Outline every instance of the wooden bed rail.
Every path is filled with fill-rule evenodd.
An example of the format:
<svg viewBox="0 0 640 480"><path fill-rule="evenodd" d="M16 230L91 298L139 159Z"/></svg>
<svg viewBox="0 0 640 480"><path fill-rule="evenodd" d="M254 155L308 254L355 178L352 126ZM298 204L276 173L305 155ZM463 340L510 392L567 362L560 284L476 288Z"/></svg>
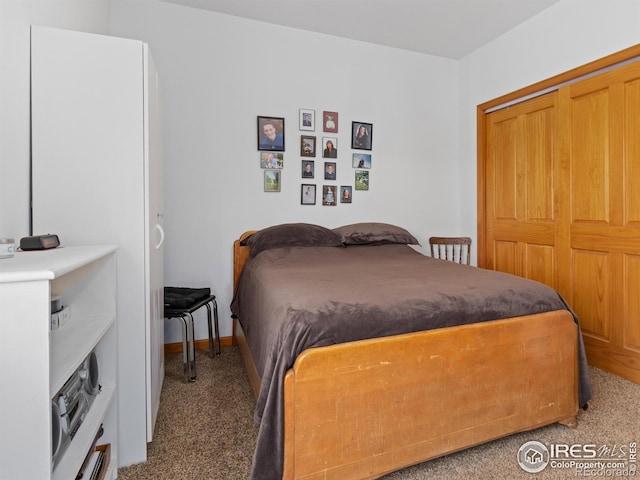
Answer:
<svg viewBox="0 0 640 480"><path fill-rule="evenodd" d="M234 272L233 285L234 293L238 283L243 268L246 262L249 257L249 247L241 245L241 242L250 236L258 230L251 230L242 234L238 239L234 241L233 249L234 255Z"/></svg>

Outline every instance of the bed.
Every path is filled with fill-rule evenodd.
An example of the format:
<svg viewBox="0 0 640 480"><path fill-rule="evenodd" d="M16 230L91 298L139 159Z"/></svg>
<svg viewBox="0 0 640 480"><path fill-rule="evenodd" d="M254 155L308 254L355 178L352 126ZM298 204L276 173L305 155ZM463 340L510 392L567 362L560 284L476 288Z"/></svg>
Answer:
<svg viewBox="0 0 640 480"><path fill-rule="evenodd" d="M257 402L255 416L259 429L251 476L252 480L291 479L373 479L395 470L518 432L557 422L575 428L577 411L591 399L591 389L578 320L557 292L541 284L518 277L427 257L412 247L418 241L403 228L383 223L360 223L332 229L298 222L247 232L234 242L234 298L231 305L235 340L239 346Z"/></svg>

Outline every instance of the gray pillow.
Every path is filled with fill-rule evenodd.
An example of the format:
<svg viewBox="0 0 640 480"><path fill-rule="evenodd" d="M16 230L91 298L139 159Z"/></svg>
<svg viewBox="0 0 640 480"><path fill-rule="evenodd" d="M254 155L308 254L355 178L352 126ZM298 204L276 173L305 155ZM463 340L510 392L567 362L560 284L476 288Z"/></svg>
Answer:
<svg viewBox="0 0 640 480"><path fill-rule="evenodd" d="M300 247L324 246L328 247L343 246L339 235L330 229L318 225L303 223L290 223L268 227L257 232L242 241L240 244L250 246L250 251L249 256L254 257L262 251L270 249L295 246Z"/></svg>
<svg viewBox="0 0 640 480"><path fill-rule="evenodd" d="M394 225L384 223L372 222L364 222L338 227L332 230L340 235L343 244L348 245L371 245L394 244L408 244L419 245L418 240L405 229Z"/></svg>

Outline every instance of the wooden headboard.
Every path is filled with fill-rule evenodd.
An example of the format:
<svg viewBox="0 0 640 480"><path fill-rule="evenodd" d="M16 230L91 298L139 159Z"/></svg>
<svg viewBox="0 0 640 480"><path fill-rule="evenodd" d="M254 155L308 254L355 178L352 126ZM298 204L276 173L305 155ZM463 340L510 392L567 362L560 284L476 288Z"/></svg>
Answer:
<svg viewBox="0 0 640 480"><path fill-rule="evenodd" d="M233 285L234 293L238 283L242 271L245 264L249 256L249 252L250 248L247 246L242 246L240 243L258 230L251 230L242 234L239 239L235 240L233 245L234 259L234 280Z"/></svg>

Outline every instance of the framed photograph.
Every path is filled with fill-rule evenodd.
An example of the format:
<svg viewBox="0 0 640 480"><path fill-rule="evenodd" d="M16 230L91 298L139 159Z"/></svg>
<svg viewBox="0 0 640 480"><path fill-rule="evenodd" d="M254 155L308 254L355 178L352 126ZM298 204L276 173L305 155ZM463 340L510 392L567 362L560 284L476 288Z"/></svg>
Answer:
<svg viewBox="0 0 640 480"><path fill-rule="evenodd" d="M337 158L337 137L323 137L322 141L323 149L323 158Z"/></svg>
<svg viewBox="0 0 640 480"><path fill-rule="evenodd" d="M307 109L299 109L299 130L314 131L315 129L315 110Z"/></svg>
<svg viewBox="0 0 640 480"><path fill-rule="evenodd" d="M352 122L352 149L371 150L372 148L372 131L373 125L369 123L357 122Z"/></svg>
<svg viewBox="0 0 640 480"><path fill-rule="evenodd" d="M316 136L308 136L302 135L300 143L300 155L308 157L316 157Z"/></svg>
<svg viewBox="0 0 640 480"><path fill-rule="evenodd" d="M281 192L281 171L273 169L265 169L264 172L264 192Z"/></svg>
<svg viewBox="0 0 640 480"><path fill-rule="evenodd" d="M340 189L340 203L352 203L352 187L350 186L341 186Z"/></svg>
<svg viewBox="0 0 640 480"><path fill-rule="evenodd" d="M302 178L314 178L314 161L308 160L302 160L302 170L301 174Z"/></svg>
<svg viewBox="0 0 640 480"><path fill-rule="evenodd" d="M324 179L327 180L335 180L336 178L336 162L325 162L324 165Z"/></svg>
<svg viewBox="0 0 640 480"><path fill-rule="evenodd" d="M352 164L353 168L362 168L371 169L371 154L352 154Z"/></svg>
<svg viewBox="0 0 640 480"><path fill-rule="evenodd" d="M301 184L301 205L316 205L316 184Z"/></svg>
<svg viewBox="0 0 640 480"><path fill-rule="evenodd" d="M355 190L369 190L369 170L355 170Z"/></svg>
<svg viewBox="0 0 640 480"><path fill-rule="evenodd" d="M285 119L281 117L275 117L257 116L257 134L258 150L275 151L285 151Z"/></svg>
<svg viewBox="0 0 640 480"><path fill-rule="evenodd" d="M324 185L323 188L322 204L328 206L333 206L337 205L337 198L336 200L337 193L336 191L337 187L332 185Z"/></svg>
<svg viewBox="0 0 640 480"><path fill-rule="evenodd" d="M323 132L334 133L338 133L338 112L324 111L323 114Z"/></svg>
<svg viewBox="0 0 640 480"><path fill-rule="evenodd" d="M260 164L261 168L266 169L282 169L284 164L283 163L283 154L276 152L260 152Z"/></svg>

